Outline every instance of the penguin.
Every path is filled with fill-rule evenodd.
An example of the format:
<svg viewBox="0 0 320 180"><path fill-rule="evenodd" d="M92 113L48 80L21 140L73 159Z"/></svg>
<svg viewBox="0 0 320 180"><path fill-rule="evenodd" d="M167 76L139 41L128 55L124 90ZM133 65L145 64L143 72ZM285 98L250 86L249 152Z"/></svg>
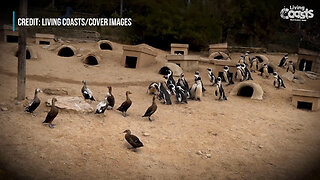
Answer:
<svg viewBox="0 0 320 180"><path fill-rule="evenodd" d="M225 94L224 90L222 86L222 81L220 76L219 78L218 76L217 81L216 87L215 94L218 98L218 100L221 100L221 97L223 100L227 100L227 98Z"/></svg>
<svg viewBox="0 0 320 180"><path fill-rule="evenodd" d="M170 84L176 85L174 84L176 84L174 78L173 77L173 73L169 68L168 72L168 76L167 74Z"/></svg>
<svg viewBox="0 0 320 180"><path fill-rule="evenodd" d="M175 95L175 84L172 83L175 82L170 80L168 75L164 75L163 77L165 78L166 85L169 90L170 95Z"/></svg>
<svg viewBox="0 0 320 180"><path fill-rule="evenodd" d="M243 71L245 76L245 80L253 80L251 76L251 74L247 66L245 65L247 64L241 64L241 67Z"/></svg>
<svg viewBox="0 0 320 180"><path fill-rule="evenodd" d="M187 100L187 94L184 89L180 86L176 86L176 101L177 103L181 103L183 102L187 104L188 103Z"/></svg>
<svg viewBox="0 0 320 180"><path fill-rule="evenodd" d="M38 97L38 93L43 92L38 88L36 88L35 91L33 100L31 101L27 107L24 108L25 112L33 113L34 109L35 111L36 109L40 104L41 101L40 100Z"/></svg>
<svg viewBox="0 0 320 180"><path fill-rule="evenodd" d="M105 97L107 100L107 110L109 110L113 109L115 103L115 99L112 93L112 88L110 85L108 88L108 92Z"/></svg>
<svg viewBox="0 0 320 180"><path fill-rule="evenodd" d="M144 146L142 142L141 142L137 136L131 134L131 131L128 129L126 130L122 133L126 133L125 136L126 141L134 148L135 151L136 149L137 148L142 147Z"/></svg>
<svg viewBox="0 0 320 180"><path fill-rule="evenodd" d="M251 72L256 72L258 69L258 60L255 56L253 59L252 57L251 65L250 66Z"/></svg>
<svg viewBox="0 0 320 180"><path fill-rule="evenodd" d="M280 67L284 67L288 58L288 53L286 53L282 59L281 58L280 62L278 66Z"/></svg>
<svg viewBox="0 0 320 180"><path fill-rule="evenodd" d="M244 55L241 55L239 60L238 63L243 64L245 62L244 59Z"/></svg>
<svg viewBox="0 0 320 180"><path fill-rule="evenodd" d="M83 85L83 86L81 90L82 94L85 99L89 99L93 101L95 101L94 96L93 98L93 94L92 92L87 86L86 80L84 80L82 81Z"/></svg>
<svg viewBox="0 0 320 180"><path fill-rule="evenodd" d="M268 65L266 64L262 65L264 66L258 71L262 72L259 74L264 78L269 78L269 76Z"/></svg>
<svg viewBox="0 0 320 180"><path fill-rule="evenodd" d="M275 88L279 88L278 89L281 87L286 88L282 79L278 74L279 73L275 72L273 74L275 79L273 84Z"/></svg>
<svg viewBox="0 0 320 180"><path fill-rule="evenodd" d="M170 95L167 90L164 86L162 82L159 83L160 90L159 97L158 95L159 100L163 100L163 103L169 105L173 104L172 103L170 97Z"/></svg>
<svg viewBox="0 0 320 180"><path fill-rule="evenodd" d="M207 69L208 73L208 76L212 86L214 86L216 83L216 78L213 73L211 68L209 68Z"/></svg>
<svg viewBox="0 0 320 180"><path fill-rule="evenodd" d="M240 64L238 62L236 65L237 71L235 73L235 79L239 79L240 81L241 82L245 80L244 71L242 69Z"/></svg>
<svg viewBox="0 0 320 180"><path fill-rule="evenodd" d="M157 110L157 106L155 100L156 95L154 95L152 101L152 105L147 109L145 113L142 117L148 117L149 121L153 121L151 119L151 117L155 112Z"/></svg>
<svg viewBox="0 0 320 180"><path fill-rule="evenodd" d="M148 87L147 93L152 95L156 94L160 91L158 83L154 82L152 82Z"/></svg>
<svg viewBox="0 0 320 180"><path fill-rule="evenodd" d="M188 83L185 78L184 75L184 73L181 73L180 77L177 82L176 86L178 86L182 87L187 95L187 98L190 98L190 89Z"/></svg>
<svg viewBox="0 0 320 180"><path fill-rule="evenodd" d="M133 94L129 91L126 91L126 101L123 102L120 107L117 108L118 111L122 112L123 116L126 117L127 115L127 113L126 113L128 109L129 109L132 104L132 102L130 98L129 99L129 94Z"/></svg>
<svg viewBox="0 0 320 180"><path fill-rule="evenodd" d="M52 124L53 121L58 114L59 110L58 109L55 105L55 102L57 102L57 99L56 98L52 98L52 103L51 108L46 117L45 121L43 121L43 124L49 124L47 125L51 128L54 128L55 126L55 124Z"/></svg>
<svg viewBox="0 0 320 180"><path fill-rule="evenodd" d="M96 107L95 115L96 114L103 114L107 108L108 104L108 101L106 97L103 102L102 100Z"/></svg>
<svg viewBox="0 0 320 180"><path fill-rule="evenodd" d="M250 52L248 51L246 51L244 58L244 64L245 62L246 66L249 66L251 63L250 64L251 60L249 56Z"/></svg>
<svg viewBox="0 0 320 180"><path fill-rule="evenodd" d="M234 83L232 79L232 76L229 71L229 67L228 66L224 66L224 70L223 75L225 80L227 84L227 86L231 84L235 84Z"/></svg>
<svg viewBox="0 0 320 180"><path fill-rule="evenodd" d="M198 100L201 101L202 95L202 88L201 77L197 77L195 81L195 85L194 83L191 89L191 95L194 100Z"/></svg>
<svg viewBox="0 0 320 180"><path fill-rule="evenodd" d="M288 72L289 71L293 73L294 75L295 71L295 64L294 66L293 61L290 60L288 64L287 71Z"/></svg>
<svg viewBox="0 0 320 180"><path fill-rule="evenodd" d="M201 79L199 71L196 71L194 76L195 78L195 84L199 77L200 79L201 84L202 88L202 91L205 92L206 90L203 85L203 83Z"/></svg>

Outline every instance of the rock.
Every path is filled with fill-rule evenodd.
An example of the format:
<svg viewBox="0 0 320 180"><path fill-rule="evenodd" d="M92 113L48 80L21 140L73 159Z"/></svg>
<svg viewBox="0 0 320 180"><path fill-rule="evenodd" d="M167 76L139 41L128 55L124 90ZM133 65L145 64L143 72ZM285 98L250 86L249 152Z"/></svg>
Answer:
<svg viewBox="0 0 320 180"><path fill-rule="evenodd" d="M207 159L208 158L211 158L211 154L206 154Z"/></svg>
<svg viewBox="0 0 320 180"><path fill-rule="evenodd" d="M283 74L282 77L288 79L290 81L292 81L294 78L294 74L291 72L287 72Z"/></svg>
<svg viewBox="0 0 320 180"><path fill-rule="evenodd" d="M2 106L1 111L8 111L8 108L7 107L3 107Z"/></svg>
<svg viewBox="0 0 320 180"><path fill-rule="evenodd" d="M61 96L64 95L68 95L68 91L64 89L60 88L46 88L42 90L44 91L43 92L46 94L51 95L57 95Z"/></svg>
<svg viewBox="0 0 320 180"><path fill-rule="evenodd" d="M202 155L203 154L201 150L200 150L195 153L198 155Z"/></svg>
<svg viewBox="0 0 320 180"><path fill-rule="evenodd" d="M150 136L150 134L146 132L143 132L143 136Z"/></svg>
<svg viewBox="0 0 320 180"><path fill-rule="evenodd" d="M61 109L72 110L79 112L93 112L94 110L91 106L91 105L86 102L83 98L77 97L76 97L57 96L55 98L57 99L56 106ZM51 98L47 100L46 104L47 106L51 106L51 102L52 100Z"/></svg>
<svg viewBox="0 0 320 180"><path fill-rule="evenodd" d="M78 54L75 56L79 57L82 57L82 54Z"/></svg>
<svg viewBox="0 0 320 180"><path fill-rule="evenodd" d="M264 147L261 145L258 146L260 149Z"/></svg>

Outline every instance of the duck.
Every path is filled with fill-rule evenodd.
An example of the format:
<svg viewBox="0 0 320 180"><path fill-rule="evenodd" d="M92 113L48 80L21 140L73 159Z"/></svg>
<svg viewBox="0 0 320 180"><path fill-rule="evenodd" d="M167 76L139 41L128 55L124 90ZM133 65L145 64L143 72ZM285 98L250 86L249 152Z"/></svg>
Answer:
<svg viewBox="0 0 320 180"><path fill-rule="evenodd" d="M25 112L33 113L33 111L35 111L40 104L41 101L40 100L38 97L38 93L42 92L41 89L37 88L36 87L33 100L31 101L27 107L24 108Z"/></svg>
<svg viewBox="0 0 320 180"><path fill-rule="evenodd" d="M93 101L95 101L95 97L94 99L92 91L87 87L87 85L86 80L84 80L82 81L83 85L83 86L81 90L82 94L85 99L89 99Z"/></svg>
<svg viewBox="0 0 320 180"><path fill-rule="evenodd" d="M109 110L113 109L115 103L115 99L112 93L112 87L110 86L109 85L108 90L109 90L107 94L106 93L107 103L107 109Z"/></svg>
<svg viewBox="0 0 320 180"><path fill-rule="evenodd" d="M125 136L126 141L135 149L141 147L143 147L144 146L142 142L141 142L137 136L131 134L131 131L128 129L126 130L122 133L126 133Z"/></svg>
<svg viewBox="0 0 320 180"><path fill-rule="evenodd" d="M107 108L108 104L108 101L106 97L103 102L102 100L97 106L96 109L95 114L103 114Z"/></svg>
<svg viewBox="0 0 320 180"><path fill-rule="evenodd" d="M148 117L149 121L153 121L151 119L151 116L155 113L157 109L157 105L155 101L156 95L154 95L152 99L152 105L147 109L145 113L142 117Z"/></svg>
<svg viewBox="0 0 320 180"><path fill-rule="evenodd" d="M133 94L129 91L126 91L126 101L123 102L120 107L117 108L118 111L122 112L123 116L126 117L127 115L126 113L130 106L131 106L132 102L129 97L129 94Z"/></svg>
<svg viewBox="0 0 320 180"><path fill-rule="evenodd" d="M50 128L54 128L55 126L55 124L52 124L52 122L58 114L59 113L59 109L55 106L55 102L57 102L57 99L56 98L52 98L52 103L51 108L46 117L45 121L43 121L43 124L50 124L48 125Z"/></svg>

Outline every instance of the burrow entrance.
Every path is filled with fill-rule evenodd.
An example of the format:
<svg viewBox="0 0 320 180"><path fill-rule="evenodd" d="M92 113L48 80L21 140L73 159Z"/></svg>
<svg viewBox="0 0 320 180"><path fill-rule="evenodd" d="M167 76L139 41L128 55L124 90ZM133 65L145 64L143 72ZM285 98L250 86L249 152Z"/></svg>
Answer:
<svg viewBox="0 0 320 180"><path fill-rule="evenodd" d="M299 70L302 71L311 71L312 67L312 61L303 59L301 60L300 61L299 66Z"/></svg>
<svg viewBox="0 0 320 180"><path fill-rule="evenodd" d="M241 87L238 91L237 96L250 97L252 97L254 91L253 87L249 86L245 86Z"/></svg>
<svg viewBox="0 0 320 180"><path fill-rule="evenodd" d="M88 65L98 65L98 61L97 58L91 55L90 55L84 59L84 63Z"/></svg>
<svg viewBox="0 0 320 180"><path fill-rule="evenodd" d="M27 48L26 53L26 59L31 59L31 55L29 50ZM19 55L19 51L16 51L15 56L18 57Z"/></svg>
<svg viewBox="0 0 320 180"><path fill-rule="evenodd" d="M130 68L136 68L137 61L137 57L130 56L126 56L126 58L125 67Z"/></svg>
<svg viewBox="0 0 320 180"><path fill-rule="evenodd" d="M218 55L213 57L215 58L213 59L222 60L225 58L221 55Z"/></svg>
<svg viewBox="0 0 320 180"><path fill-rule="evenodd" d="M9 43L18 43L18 36L11 35L7 35L6 37L6 41Z"/></svg>
<svg viewBox="0 0 320 180"><path fill-rule="evenodd" d="M103 50L112 50L112 47L107 43L101 43L100 45L100 49Z"/></svg>
<svg viewBox="0 0 320 180"><path fill-rule="evenodd" d="M66 57L70 57L74 56L74 51L70 48L68 47L64 47L60 49L58 53L59 56Z"/></svg>
<svg viewBox="0 0 320 180"><path fill-rule="evenodd" d="M39 44L42 45L50 45L50 42L48 41L39 41Z"/></svg>
<svg viewBox="0 0 320 180"><path fill-rule="evenodd" d="M297 104L297 108L300 109L312 110L312 103L308 102L298 101Z"/></svg>

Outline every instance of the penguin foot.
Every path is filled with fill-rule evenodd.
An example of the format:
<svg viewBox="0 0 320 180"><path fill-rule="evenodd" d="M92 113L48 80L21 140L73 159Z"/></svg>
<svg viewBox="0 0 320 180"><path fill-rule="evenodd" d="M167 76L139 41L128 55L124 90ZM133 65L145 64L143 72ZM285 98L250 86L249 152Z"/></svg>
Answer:
<svg viewBox="0 0 320 180"><path fill-rule="evenodd" d="M52 129L53 128L57 125L53 124L49 124L48 126Z"/></svg>

